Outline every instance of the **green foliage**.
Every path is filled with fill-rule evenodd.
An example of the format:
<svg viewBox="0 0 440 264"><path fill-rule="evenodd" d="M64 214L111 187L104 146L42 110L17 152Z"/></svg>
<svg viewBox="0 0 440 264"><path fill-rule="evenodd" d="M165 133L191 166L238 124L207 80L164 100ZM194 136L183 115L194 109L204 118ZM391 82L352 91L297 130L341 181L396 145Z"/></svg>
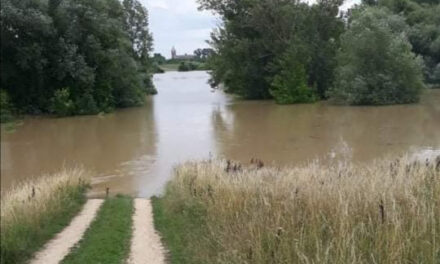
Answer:
<svg viewBox="0 0 440 264"><path fill-rule="evenodd" d="M406 31L414 53L421 56L423 58L424 66L423 71L426 82L434 86L440 85L440 76L437 69L440 68L440 2L437 0L377 0L375 4L386 7L396 14L403 16L409 26Z"/></svg>
<svg viewBox="0 0 440 264"><path fill-rule="evenodd" d="M176 205L176 200L170 199L169 197L174 195L168 191L164 198L152 197L152 203L155 229L159 231L161 236L166 243L167 249L170 252L169 257L170 264L203 264L204 262L199 262L195 256L199 254L198 249L198 243L192 243L205 235L208 231L205 218L207 213L205 207L200 203L192 201L187 201L183 204Z"/></svg>
<svg viewBox="0 0 440 264"><path fill-rule="evenodd" d="M314 92L307 86L307 76L303 65L296 51L290 51L279 61L279 69L280 69L273 79L270 92L278 104L307 103L314 102L316 99Z"/></svg>
<svg viewBox="0 0 440 264"><path fill-rule="evenodd" d="M163 73L165 72L164 69L162 69L159 65L155 63L154 65L153 63L153 72L156 73Z"/></svg>
<svg viewBox="0 0 440 264"><path fill-rule="evenodd" d="M152 63L153 73L164 73L164 71L160 66L166 63L166 58L159 53L155 53L152 58Z"/></svg>
<svg viewBox="0 0 440 264"><path fill-rule="evenodd" d="M160 65L163 64L167 63L166 62L166 58L162 55L159 53L154 53L153 58L152 58L154 62L155 62Z"/></svg>
<svg viewBox="0 0 440 264"><path fill-rule="evenodd" d="M214 54L214 50L210 48L199 48L195 50L194 49L194 54L195 58L197 61L201 61L205 62L208 59Z"/></svg>
<svg viewBox="0 0 440 264"><path fill-rule="evenodd" d="M79 114L95 114L99 113L99 109L91 93L85 93L82 97L81 96L75 104L78 109L77 112Z"/></svg>
<svg viewBox="0 0 440 264"><path fill-rule="evenodd" d="M133 201L130 197L118 196L106 200L99 210L96 217L82 239L62 262L63 264L78 263L102 263L111 264L124 263L129 253L130 241L132 230Z"/></svg>
<svg viewBox="0 0 440 264"><path fill-rule="evenodd" d="M317 95L322 99L327 99L326 93L333 85L335 74L335 70L337 66L336 53L340 46L340 36L344 31L344 24L338 14L341 1L335 0L337 1L317 1L318 4L312 6L309 15L305 31L306 46L309 51L310 56L310 60L307 66L308 82L309 86L315 86Z"/></svg>
<svg viewBox="0 0 440 264"><path fill-rule="evenodd" d="M58 116L68 116L73 114L75 110L75 106L73 102L70 97L70 92L69 88L62 88L62 89L55 91L54 95L50 101L51 101L50 106L50 111Z"/></svg>
<svg viewBox="0 0 440 264"><path fill-rule="evenodd" d="M258 1L254 0L244 1L198 0L202 9L213 10L223 19L223 26L212 33L211 44L215 53L209 58L209 64L212 69L211 85L216 86L220 83L224 84L227 92L234 93L248 99L260 99L271 98L271 82L281 69L272 67L294 43L304 47L304 55L307 59L304 68L308 86L317 88L318 97L325 98L327 89L332 85L334 77L334 69L336 65L335 55L339 44L339 35L343 32L344 26L343 20L338 15L338 8L343 1L337 0L321 0L312 6L300 1L268 0Z"/></svg>
<svg viewBox="0 0 440 264"><path fill-rule="evenodd" d="M13 113L12 115L13 109L12 111L13 107L12 104L11 104L9 96L6 90L0 90L0 123L9 122L13 120Z"/></svg>
<svg viewBox="0 0 440 264"><path fill-rule="evenodd" d="M266 0L259 1L255 0L227 1L215 0L199 0L200 9L213 11L220 16L223 22L221 26L212 33L211 45L215 51L208 61L208 65L212 68L210 84L216 86L223 83L226 92L237 94L248 99L263 99L277 96L274 90L283 91L279 84L281 79L286 80L287 72L301 71L291 64L284 69L278 63L285 55L292 45L300 47L304 59L301 63L305 72L307 87L313 87L317 98L326 99L331 93L336 98L335 90L330 93L329 89L335 85L345 87L340 89L339 98L348 96L347 91L352 85L355 92L349 95L354 98L344 100L353 103L370 103L375 104L417 102L421 85L420 70L409 53L412 49L423 61L423 71L426 81L433 86L438 86L440 74L440 5L438 1L422 0L367 0L359 7L353 9L346 13L347 23L338 13L341 0L320 0L309 6L302 1ZM392 33L389 40L385 29L376 30L382 26L373 20L378 44L368 39L360 45L360 50L356 51L357 47L355 43L341 45L341 40L347 42L347 36L340 38L346 29L353 31L351 26L360 14L369 11L363 7L368 5L389 8L391 12L403 16L404 20L398 16L393 16L388 19L382 19ZM380 67L372 67L368 62L364 69L369 69L374 77L358 76L357 71L352 68L352 79L356 78L356 82L335 82L337 67L339 78L349 72L341 73L341 69L347 69L344 59L336 54L341 48L345 52L352 44L351 51L356 56L370 57ZM393 50L393 56L403 53L408 55L394 60L397 64L380 64L380 60L386 60L389 56L380 57L384 48ZM282 102L296 101L287 97L285 90ZM410 71L406 84L402 84L402 77ZM273 82L276 78L279 86L275 89ZM371 43L378 51L363 43ZM402 66L399 74L396 65ZM200 54L200 50L196 50L195 55ZM359 63L360 72L363 66Z"/></svg>
<svg viewBox="0 0 440 264"><path fill-rule="evenodd" d="M149 77L144 80L145 88L145 93L148 95L154 95L158 93L155 87L154 86L154 85L151 78L150 79Z"/></svg>
<svg viewBox="0 0 440 264"><path fill-rule="evenodd" d="M182 61L179 65L178 67L178 71L192 71L197 69L198 68L196 64L195 63Z"/></svg>
<svg viewBox="0 0 440 264"><path fill-rule="evenodd" d="M152 48L152 37L148 30L148 13L137 0L126 0L121 3L117 0L98 0L94 1L80 0L26 0L20 1L4 0L2 4L1 21L2 53L1 76L1 86L5 87L17 109L27 113L53 112L53 98L61 96L54 94L63 87L69 87L69 97L73 105L67 113L59 114L88 114L111 110L117 107L137 105L143 103L145 94L153 89L151 80L152 64L149 54Z"/></svg>
<svg viewBox="0 0 440 264"><path fill-rule="evenodd" d="M342 37L341 50L338 56L338 65L336 83L330 94L334 99L351 104L389 104L418 102L423 86L423 78L421 70L421 62L411 50L411 46L404 33L406 29L405 21L399 16L390 14L386 9L370 7L358 10L354 13L348 29Z"/></svg>

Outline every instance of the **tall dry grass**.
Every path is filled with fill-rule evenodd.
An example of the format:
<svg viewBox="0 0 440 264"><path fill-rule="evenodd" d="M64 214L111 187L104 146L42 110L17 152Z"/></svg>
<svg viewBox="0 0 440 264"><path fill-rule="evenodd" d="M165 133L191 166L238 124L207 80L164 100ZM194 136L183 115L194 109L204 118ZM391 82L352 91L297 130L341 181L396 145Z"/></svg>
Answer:
<svg viewBox="0 0 440 264"><path fill-rule="evenodd" d="M316 162L300 167L286 169L237 167L235 173L225 161L190 162L178 167L173 181L169 183L165 194L160 200L160 210L164 216L157 220L167 219L164 223L176 221L191 222L191 218L198 223L176 231L173 239L185 243L179 254L186 263L380 263L419 263L440 264L440 157L432 161L417 162L405 157L393 160L379 161L363 165L357 165L346 162L324 167Z"/></svg>
<svg viewBox="0 0 440 264"><path fill-rule="evenodd" d="M64 169L60 172L52 175L43 176L38 178L19 183L6 193L2 193L1 202L1 263L20 263L25 261L48 240L69 223L71 218L80 210L81 206L85 201L85 192L89 184L89 175L82 169L76 168L74 169Z"/></svg>

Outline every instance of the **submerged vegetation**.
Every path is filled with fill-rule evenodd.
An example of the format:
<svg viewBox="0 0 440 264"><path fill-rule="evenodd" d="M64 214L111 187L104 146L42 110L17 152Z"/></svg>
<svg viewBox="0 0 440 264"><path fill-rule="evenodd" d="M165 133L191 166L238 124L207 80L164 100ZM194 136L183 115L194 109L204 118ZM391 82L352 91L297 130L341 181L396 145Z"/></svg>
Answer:
<svg viewBox="0 0 440 264"><path fill-rule="evenodd" d="M152 38L148 28L148 11L136 0L98 0L94 1L80 0L51 1L41 0L3 0L1 7L1 29L2 45L1 82L2 98L8 96L10 105L14 106L18 112L28 114L52 113L56 115L91 114L110 111L116 108L143 104L145 95L156 93L151 80L152 64L149 53L152 49ZM8 113L2 111L2 120L6 119Z"/></svg>
<svg viewBox="0 0 440 264"><path fill-rule="evenodd" d="M69 224L70 220L78 213L86 199L85 194L86 190L89 185L89 179L87 173L81 169L66 169L59 173L20 183L6 193L2 193L1 202L1 263L24 263L51 238Z"/></svg>
<svg viewBox="0 0 440 264"><path fill-rule="evenodd" d="M351 164L347 162L324 166L315 162L307 165L288 169L266 168L259 161L255 167L245 167L218 160L185 164L176 168L175 177L168 185L164 196L153 201L156 227L161 233L170 250L172 263L437 263L440 257L440 156L434 161L418 162L406 157L388 161L379 161L366 165Z"/></svg>
<svg viewBox="0 0 440 264"><path fill-rule="evenodd" d="M0 123L4 123L12 121L14 119L13 116L13 107L10 101L10 99L6 91L4 90L0 90Z"/></svg>
<svg viewBox="0 0 440 264"><path fill-rule="evenodd" d="M129 197L118 195L115 197L106 199L99 210L95 219L84 235L81 241L74 247L70 253L61 263L67 264L78 263L78 264L87 263L99 263L114 264L123 263L127 258L129 252L132 229L133 200Z"/></svg>

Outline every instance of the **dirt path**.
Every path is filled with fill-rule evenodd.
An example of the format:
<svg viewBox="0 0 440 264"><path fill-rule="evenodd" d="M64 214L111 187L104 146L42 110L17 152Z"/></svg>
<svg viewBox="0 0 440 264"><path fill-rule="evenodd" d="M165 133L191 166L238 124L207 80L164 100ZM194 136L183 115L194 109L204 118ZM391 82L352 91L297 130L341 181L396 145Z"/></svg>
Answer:
<svg viewBox="0 0 440 264"><path fill-rule="evenodd" d="M135 212L133 218L133 234L128 262L130 264L165 264L165 258L164 249L161 243L159 235L156 232L154 228L152 208L150 200L146 199L134 199Z"/></svg>
<svg viewBox="0 0 440 264"><path fill-rule="evenodd" d="M96 215L99 208L103 202L103 200L97 199L89 199L79 214L73 218L70 224L64 230L57 234L55 238L49 241L41 251L37 252L34 258L30 263L33 264L57 264L70 252L70 248L74 246L82 237L84 232L85 232Z"/></svg>

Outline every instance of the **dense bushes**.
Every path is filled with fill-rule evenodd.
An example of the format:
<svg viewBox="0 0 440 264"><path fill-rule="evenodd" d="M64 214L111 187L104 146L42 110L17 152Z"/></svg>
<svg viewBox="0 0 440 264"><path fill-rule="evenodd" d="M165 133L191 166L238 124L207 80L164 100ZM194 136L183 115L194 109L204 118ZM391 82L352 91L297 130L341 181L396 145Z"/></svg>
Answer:
<svg viewBox="0 0 440 264"><path fill-rule="evenodd" d="M182 61L182 63L181 61L178 67L178 71L192 71L197 69L197 65L191 62L186 62Z"/></svg>
<svg viewBox="0 0 440 264"><path fill-rule="evenodd" d="M338 56L338 63L336 83L330 93L333 98L351 104L384 104L409 103L418 101L423 85L423 77L421 69L421 62L411 50L411 46L404 33L406 25L402 17L391 14L384 9L368 8L354 12L350 26L341 38L341 49Z"/></svg>
<svg viewBox="0 0 440 264"><path fill-rule="evenodd" d="M221 26L212 33L211 44L215 53L209 58L209 64L212 69L210 82L213 87L223 82L226 91L250 99L274 98L278 103L290 103L309 102L315 99L326 99L330 96L348 103L357 104L385 104L418 102L423 80L422 71L426 82L433 87L440 86L440 5L438 1L406 0L368 0L341 14L338 10L343 1L339 0L319 0L310 6L303 1L267 0L232 1L210 0L199 0L200 8L213 11L220 16L223 22ZM286 54L293 48L299 48L297 55L291 56ZM366 20L368 16L372 16L372 25L367 25L361 20ZM376 12L365 7L374 4ZM286 55L293 62L287 63ZM361 37L363 41L357 41L355 37ZM416 60L413 52L420 57ZM355 24L364 23L364 27ZM279 64L284 59L284 65ZM338 79L335 84L336 74Z"/></svg>
<svg viewBox="0 0 440 264"><path fill-rule="evenodd" d="M12 121L13 120L12 105L11 105L9 96L5 90L0 90L0 123Z"/></svg>
<svg viewBox="0 0 440 264"><path fill-rule="evenodd" d="M74 108L75 106L73 102L70 98L70 92L69 88L64 88L59 90L55 91L53 98L51 99L50 106L50 111L60 116L66 116L71 115L73 114L75 110Z"/></svg>
<svg viewBox="0 0 440 264"><path fill-rule="evenodd" d="M200 60L198 61L180 61L180 62L177 67L177 70L183 72L187 71L191 71L200 70L200 71L205 70L209 70L209 65L207 65L207 63Z"/></svg>
<svg viewBox="0 0 440 264"><path fill-rule="evenodd" d="M299 93L299 98L292 92L286 101L286 91L296 90L289 83L289 75L296 71L301 75L293 78L300 79L305 79L305 87L299 88L305 91L314 88L317 98L326 98L326 92L332 84L334 78L335 56L339 40L339 35L343 32L344 26L343 20L338 14L338 8L342 0L320 1L316 4L310 5L300 1L269 0L259 1L232 1L200 0L201 8L211 10L220 15L224 26L213 32L211 42L215 52L211 57L209 63L212 68L212 78L211 83L214 87L220 83L224 83L227 92L234 93L248 99L262 99L280 96L284 98L274 98L279 102L287 103L309 101L314 96L308 95L302 99L303 93ZM280 62L293 47L301 47L301 59L296 69L278 67ZM304 73L299 69L304 68ZM290 59L296 60L295 56ZM291 67L288 62L286 66ZM286 85L290 87L279 87Z"/></svg>
<svg viewBox="0 0 440 264"><path fill-rule="evenodd" d="M388 8L392 12L403 17L409 26L407 32L408 37L413 49L416 54L420 55L424 63L423 72L427 83L432 87L440 86L440 2L437 0L379 0L372 3L378 6Z"/></svg>
<svg viewBox="0 0 440 264"><path fill-rule="evenodd" d="M151 80L151 62L148 54L152 48L152 39L148 29L148 11L136 0L98 0L94 1L82 0L67 0L63 1L53 0L26 0L20 1L4 0L1 9L1 32L2 42L1 87L7 91L17 110L27 113L45 113L50 112L60 115L83 114L92 114L102 111L109 111L114 108L143 104L145 93L155 93Z"/></svg>

